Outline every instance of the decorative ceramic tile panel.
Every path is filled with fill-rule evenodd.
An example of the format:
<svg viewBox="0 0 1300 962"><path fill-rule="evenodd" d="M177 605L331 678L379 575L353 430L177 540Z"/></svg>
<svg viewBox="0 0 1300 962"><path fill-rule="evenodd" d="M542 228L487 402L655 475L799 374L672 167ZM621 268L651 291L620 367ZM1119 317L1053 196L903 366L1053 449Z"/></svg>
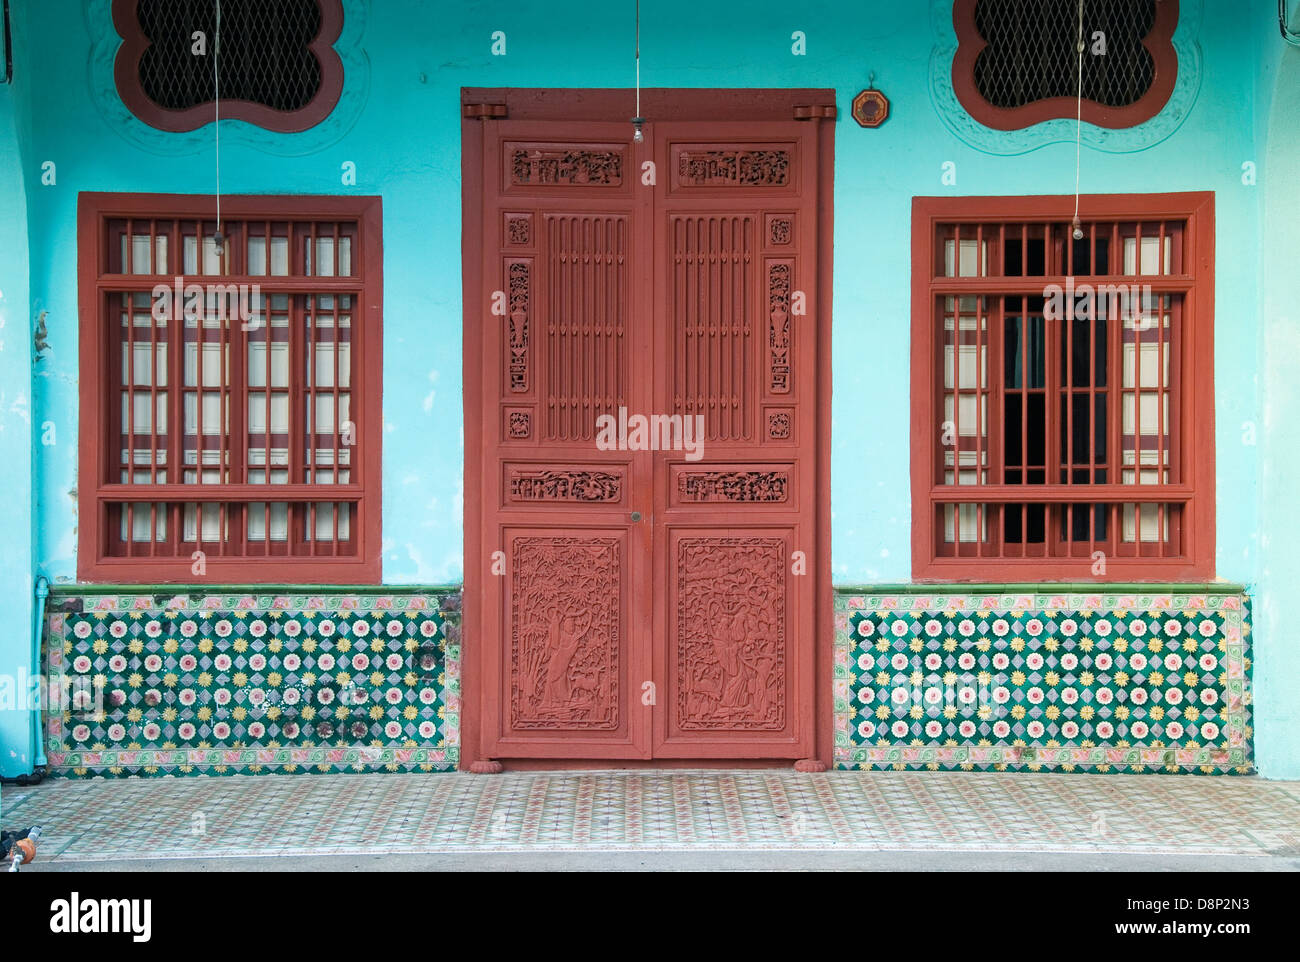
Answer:
<svg viewBox="0 0 1300 962"><path fill-rule="evenodd" d="M840 769L1010 769L1071 771L1253 773L1250 707L1249 598L1245 594L937 593L924 590L886 595L839 592L836 597L834 680L834 764Z"/></svg>
<svg viewBox="0 0 1300 962"><path fill-rule="evenodd" d="M69 777L363 771L454 771L459 757L459 596L458 592L360 595L90 595L53 598L46 624L45 671L66 694L61 709L46 712L48 773Z"/></svg>

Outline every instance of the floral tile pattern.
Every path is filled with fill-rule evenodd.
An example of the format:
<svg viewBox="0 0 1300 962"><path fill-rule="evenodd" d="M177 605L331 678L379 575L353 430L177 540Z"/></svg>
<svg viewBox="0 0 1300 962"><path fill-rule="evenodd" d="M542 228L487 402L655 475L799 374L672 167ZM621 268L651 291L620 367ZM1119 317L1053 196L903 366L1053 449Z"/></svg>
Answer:
<svg viewBox="0 0 1300 962"><path fill-rule="evenodd" d="M48 773L67 777L365 771L438 771L455 769L459 754L459 596L450 592L360 595L69 596L52 606L46 625L45 670L58 700L45 715Z"/></svg>
<svg viewBox="0 0 1300 962"><path fill-rule="evenodd" d="M921 589L891 595L837 594L834 676L834 764L843 769L890 768L1233 773L1253 773L1249 688L1250 598L1244 594L937 594Z"/></svg>
<svg viewBox="0 0 1300 962"><path fill-rule="evenodd" d="M838 592L833 686L835 768L1137 772L1252 773L1253 767L1249 688L1250 599L1245 593L1145 594L964 594L918 589L886 595ZM45 714L48 772L66 777L454 770L459 758L460 663L459 594L449 591L334 595L67 595L52 603L46 626L45 671L61 701Z"/></svg>

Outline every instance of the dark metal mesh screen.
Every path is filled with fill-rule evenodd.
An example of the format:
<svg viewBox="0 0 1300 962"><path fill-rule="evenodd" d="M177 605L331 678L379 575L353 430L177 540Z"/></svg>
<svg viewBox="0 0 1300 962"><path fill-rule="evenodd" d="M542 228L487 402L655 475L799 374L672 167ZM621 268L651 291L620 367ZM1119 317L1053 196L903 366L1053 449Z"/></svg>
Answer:
<svg viewBox="0 0 1300 962"><path fill-rule="evenodd" d="M976 57L975 82L980 94L994 107L1013 108L1051 97L1076 96L1078 81L1078 0L980 0L975 7L975 27L989 45ZM1154 60L1141 42L1154 25L1156 0L1085 0L1083 23L1084 51L1082 81L1082 97L1106 106L1121 107L1137 102L1150 87L1154 77ZM1095 31L1105 34L1106 54L1091 53Z"/></svg>
<svg viewBox="0 0 1300 962"><path fill-rule="evenodd" d="M300 109L311 101L321 85L321 67L307 46L321 30L321 15L317 0L221 0L220 92L222 100L246 100L285 112ZM152 42L139 61L141 87L151 100L165 109L183 109L214 100L213 56L217 34L214 0L138 0L138 18L145 34ZM207 54L201 57L192 53L194 31L202 31L207 39Z"/></svg>

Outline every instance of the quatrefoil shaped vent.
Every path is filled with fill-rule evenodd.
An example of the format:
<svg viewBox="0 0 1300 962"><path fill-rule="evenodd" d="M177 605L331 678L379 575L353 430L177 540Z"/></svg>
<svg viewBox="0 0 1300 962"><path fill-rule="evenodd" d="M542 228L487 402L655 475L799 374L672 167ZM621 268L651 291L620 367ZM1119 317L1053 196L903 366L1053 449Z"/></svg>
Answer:
<svg viewBox="0 0 1300 962"><path fill-rule="evenodd" d="M342 89L342 62L332 47L342 29L341 0L221 0L219 83L221 117L244 120L275 132L297 132L318 124L335 107ZM192 130L215 119L218 76L213 72L217 33L216 0L113 0L114 25L124 41L115 64L115 78L121 99L136 116L153 127L174 132Z"/></svg>
<svg viewBox="0 0 1300 962"><path fill-rule="evenodd" d="M956 0L953 20L960 44L953 65L954 88L967 111L986 126L1009 130L1060 117L1074 118L1082 76L1082 120L1110 128L1134 126L1158 113L1172 93L1178 62L1171 40L1178 16L1178 0L1083 0L1083 55L1081 76L1078 55L1079 9L1077 0Z"/></svg>

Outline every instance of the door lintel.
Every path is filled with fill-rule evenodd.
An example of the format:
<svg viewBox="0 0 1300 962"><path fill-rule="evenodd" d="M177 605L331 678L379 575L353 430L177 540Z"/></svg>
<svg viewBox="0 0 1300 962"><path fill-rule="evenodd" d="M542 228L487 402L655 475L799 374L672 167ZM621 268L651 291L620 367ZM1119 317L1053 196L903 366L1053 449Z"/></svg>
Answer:
<svg viewBox="0 0 1300 962"><path fill-rule="evenodd" d="M759 121L820 118L836 118L835 90L831 88L642 88L640 92L641 115L648 122L659 120L686 121ZM461 89L462 109L466 118L491 119L507 116L515 120L548 120L630 122L637 109L633 88L489 88L467 87ZM469 114L470 107L500 109L506 113Z"/></svg>

